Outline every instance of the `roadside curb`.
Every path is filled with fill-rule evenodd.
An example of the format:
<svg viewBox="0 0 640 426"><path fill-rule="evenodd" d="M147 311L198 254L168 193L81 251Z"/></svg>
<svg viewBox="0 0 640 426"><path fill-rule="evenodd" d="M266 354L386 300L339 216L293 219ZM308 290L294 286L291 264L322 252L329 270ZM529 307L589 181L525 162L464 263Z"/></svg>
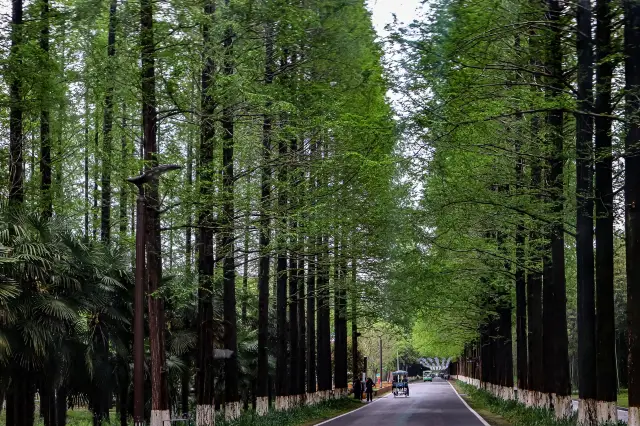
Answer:
<svg viewBox="0 0 640 426"><path fill-rule="evenodd" d="M447 382L454 392L466 407L469 411L470 411L481 421L484 426L491 426L487 421L468 405L466 401L464 400L453 386L448 380Z"/></svg>
<svg viewBox="0 0 640 426"><path fill-rule="evenodd" d="M319 423L317 423L313 426L319 426L331 422L335 420L351 414L366 408L370 406L379 400L387 398L386 396L374 400L369 403L365 403L363 406L337 416Z"/></svg>

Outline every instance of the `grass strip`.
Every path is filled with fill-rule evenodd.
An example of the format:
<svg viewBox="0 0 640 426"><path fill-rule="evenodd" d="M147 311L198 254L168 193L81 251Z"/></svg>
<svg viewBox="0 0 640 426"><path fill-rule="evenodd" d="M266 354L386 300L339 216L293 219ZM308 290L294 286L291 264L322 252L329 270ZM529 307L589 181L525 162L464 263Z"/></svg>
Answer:
<svg viewBox="0 0 640 426"><path fill-rule="evenodd" d="M311 426L324 421L359 408L364 407L362 403L350 398L342 398L344 399L330 400L311 406L302 406L286 411L277 411L273 410L264 416L259 416L253 411L244 412L241 417L233 421L225 421L222 415L216 418L216 426Z"/></svg>
<svg viewBox="0 0 640 426"><path fill-rule="evenodd" d="M508 401L500 399L483 390L459 381L454 384L459 393L466 394L463 397L471 407L475 410L489 423L494 426L576 426L577 420L577 414L565 419L559 420L555 418L554 413L550 410L539 408L531 408L512 400ZM482 412L488 412L494 416L498 416L499 421L503 421L506 423L492 423L491 419L484 416ZM618 426L626 426L625 422L619 421Z"/></svg>

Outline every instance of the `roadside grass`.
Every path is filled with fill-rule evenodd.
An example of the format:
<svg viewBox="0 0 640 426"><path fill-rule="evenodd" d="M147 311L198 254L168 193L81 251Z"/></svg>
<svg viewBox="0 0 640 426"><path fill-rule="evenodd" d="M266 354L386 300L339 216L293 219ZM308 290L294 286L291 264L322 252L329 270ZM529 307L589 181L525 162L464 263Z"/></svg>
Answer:
<svg viewBox="0 0 640 426"><path fill-rule="evenodd" d="M364 406L362 403L350 398L342 398L344 399L331 400L312 406L303 406L287 411L271 411L265 416L259 416L253 411L244 412L239 419L229 422L224 420L223 416L217 416L216 421L216 426L312 426L342 414L344 414Z"/></svg>
<svg viewBox="0 0 640 426"><path fill-rule="evenodd" d="M496 415L506 423L493 423L489 418L485 418L481 411L476 410L489 424L497 426L507 425L516 426L576 426L577 415L561 420L555 419L554 414L550 410L529 408L515 401L506 401L495 397L487 392L461 382L457 382L455 386L459 392L466 394L466 400L472 408L476 409L474 405L478 407L483 411L487 411L493 415ZM627 425L623 422L618 422L619 426Z"/></svg>
<svg viewBox="0 0 640 426"><path fill-rule="evenodd" d="M621 389L618 395L617 403L619 407L628 408L629 406L628 394L628 390L626 389Z"/></svg>
<svg viewBox="0 0 640 426"><path fill-rule="evenodd" d="M617 403L618 407L627 408L628 408L629 404L628 399L628 389L620 389L618 395L617 399ZM579 400L579 395L577 391L573 391L572 394L572 398L577 400L578 398Z"/></svg>
<svg viewBox="0 0 640 426"><path fill-rule="evenodd" d="M219 414L216 418L216 426L312 426L324 421L364 406L365 405L350 398L335 400L330 400L314 406L306 406L287 411L271 411L265 416L258 416L252 411L245 412L239 419L229 422L225 421L224 416ZM67 421L67 426L93 426L91 412L85 409L68 410ZM111 423L105 422L103 426L110 425L114 426L120 424L116 412L112 411L110 415ZM4 409L0 414L0 426L6 426ZM37 418L33 426L44 426L43 419ZM186 425L186 423L179 423L179 425Z"/></svg>

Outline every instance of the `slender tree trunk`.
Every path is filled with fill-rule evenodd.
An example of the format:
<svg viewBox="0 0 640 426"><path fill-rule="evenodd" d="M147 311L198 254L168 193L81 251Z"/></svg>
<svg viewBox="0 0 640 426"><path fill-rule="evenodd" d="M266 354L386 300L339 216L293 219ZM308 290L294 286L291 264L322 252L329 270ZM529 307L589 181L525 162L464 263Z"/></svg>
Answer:
<svg viewBox="0 0 640 426"><path fill-rule="evenodd" d="M271 103L267 102L263 119L261 185L259 240L258 289L258 364L256 394L257 398L256 407L258 415L265 415L268 409L269 395L269 365L268 360L269 332L269 292L270 265L271 259L269 251L271 228L270 216L271 212L271 142L272 122L270 111ZM274 38L272 24L266 23L264 28L265 34L265 84L268 88L273 83L274 64L273 49Z"/></svg>
<svg viewBox="0 0 640 426"><path fill-rule="evenodd" d="M278 215L281 217L278 232L278 248L276 269L277 295L276 305L277 317L277 346L276 369L276 396L286 396L289 388L287 355L288 342L287 329L287 285L288 281L287 266L287 246L286 241L287 223L286 214L288 201L286 192L287 180L286 160L287 154L287 145L285 140L281 139L278 144L279 159L278 186Z"/></svg>
<svg viewBox="0 0 640 426"><path fill-rule="evenodd" d="M579 423L585 425L597 425L595 400L596 396L596 380L595 339L595 284L594 280L593 227L593 119L589 114L593 108L593 44L591 34L591 0L580 0L576 9L577 16L578 90L579 110L585 113L576 115L576 173L577 233L576 242L578 309L577 313L579 390L580 403L579 412Z"/></svg>
<svg viewBox="0 0 640 426"><path fill-rule="evenodd" d="M201 133L199 159L199 164L197 168L200 196L204 201L201 205L198 215L198 234L196 243L198 255L198 350L196 366L196 426L212 426L214 422L214 384L215 376L213 352L214 334L213 303L214 247L214 224L213 213L211 209L213 193L214 167L213 159L215 138L215 105L212 95L215 73L215 66L212 55L211 21L215 12L215 2L210 0L205 3L204 10L206 21L202 28L204 45L203 68L201 79L201 104L202 116L200 126Z"/></svg>
<svg viewBox="0 0 640 426"><path fill-rule="evenodd" d="M223 110L222 122L223 158L222 183L223 187L222 236L222 243L224 255L223 268L223 303L225 334L224 340L226 349L232 351L232 356L225 361L225 397L226 401L225 414L228 420L236 418L240 415L238 380L237 334L236 294L235 289L236 282L235 263L235 217L234 194L234 120L233 99L226 98ZM231 25L225 31L223 43L224 53L224 60L223 71L226 76L230 76L234 73L233 54L233 43L234 35ZM229 7L229 0L225 0L225 6Z"/></svg>
<svg viewBox="0 0 640 426"><path fill-rule="evenodd" d="M40 128L40 146L41 150L40 155L41 193L42 212L45 217L51 217L53 213L53 199L51 191L52 174L51 167L51 143L50 120L50 113L48 107L48 88L50 83L49 78L49 0L42 0L40 13L41 19L40 43L40 48L44 57L43 84L41 95Z"/></svg>
<svg viewBox="0 0 640 426"><path fill-rule="evenodd" d="M112 136L114 103L113 99L114 93L114 79L113 74L115 70L114 64L115 56L116 30L116 22L117 0L111 0L109 12L109 23L107 53L108 61L107 68L108 72L107 79L107 85L104 104L103 133L103 148L101 157L102 161L101 200L101 241L108 243L110 240L111 226L111 164L112 146L113 134Z"/></svg>
<svg viewBox="0 0 640 426"><path fill-rule="evenodd" d="M128 228L128 203L127 201L129 193L126 182L124 179L120 187L119 214L119 229L121 238L125 238ZM126 105L123 101L122 106L121 139L121 167L128 172L129 168L129 159L130 153L128 148L126 132L127 124L127 116Z"/></svg>
<svg viewBox="0 0 640 426"><path fill-rule="evenodd" d="M534 230L529 233L528 257L530 264L530 269L527 278L527 308L528 330L528 376L527 381L529 385L529 390L533 391L539 398L539 393L543 391L543 377L544 373L543 360L543 338L542 315L542 275L541 271L542 265L542 260L540 254L542 249L540 244L541 236L538 231ZM540 191L541 179L541 171L540 162L536 161L532 166L531 175L531 187ZM537 136L537 129L534 121L534 128L533 135ZM537 401L531 401L535 404Z"/></svg>
<svg viewBox="0 0 640 426"><path fill-rule="evenodd" d="M335 343L334 367L335 373L335 388L340 389L346 392L347 386L347 371L348 367L347 354L347 322L346 311L347 307L346 296L346 268L344 256L344 247L341 242L339 246L337 245L335 251L335 265L334 296L334 305Z"/></svg>
<svg viewBox="0 0 640 426"><path fill-rule="evenodd" d="M9 198L11 202L21 204L24 200L24 196L23 179L24 175L23 152L23 118L21 66L21 61L23 14L23 0L12 0L11 42L10 65L11 70L9 83L10 89L10 113L9 170L10 179Z"/></svg>
<svg viewBox="0 0 640 426"><path fill-rule="evenodd" d="M516 244L515 251L516 260L515 269L516 315L516 347L517 363L516 367L517 383L518 389L524 390L528 389L528 363L527 340L527 303L526 277L524 265L525 263L525 229L521 219L516 225L515 244ZM516 183L518 194L522 191L524 176L524 160L521 155L521 139L516 135L516 140L515 147L517 155L516 164Z"/></svg>
<svg viewBox="0 0 640 426"><path fill-rule="evenodd" d="M149 310L149 326L151 353L151 385L152 391L151 426L161 426L170 418L165 346L164 341L165 326L163 301L155 294L159 289L161 281L162 271L161 244L159 209L159 184L157 180L150 184L147 191L146 228L148 298ZM153 22L153 0L141 0L140 7L141 28L140 35L141 58L142 106L142 120L145 167L150 168L158 165L157 121L155 75L155 49Z"/></svg>
<svg viewBox="0 0 640 426"><path fill-rule="evenodd" d="M291 231L292 235L289 256L289 328L290 354L289 375L290 384L289 391L289 395L298 395L301 391L298 389L299 381L298 375L299 371L299 361L298 357L299 353L298 302L299 276L299 247L297 239L298 229L298 223L294 218L291 222ZM290 204L296 203L295 194L295 187L297 187L297 172L294 165L291 169L291 189ZM290 145L290 151L292 160L297 154L297 142L296 138L292 138Z"/></svg>
<svg viewBox="0 0 640 426"><path fill-rule="evenodd" d="M89 92L88 83L85 82L85 91L84 108L85 112L84 119L84 193L84 237L87 242L89 239L89 212L90 208L89 197L89 102L88 104Z"/></svg>
<svg viewBox="0 0 640 426"><path fill-rule="evenodd" d="M611 97L611 83L613 72L611 37L611 2L607 0L597 0L596 5L596 73L595 134L596 156L595 170L596 246L596 317L597 349L596 356L598 415L600 423L604 423L617 420L617 382L615 352L614 276L613 205L612 152L611 119L605 116L612 114Z"/></svg>
<svg viewBox="0 0 640 426"><path fill-rule="evenodd" d="M247 321L248 295L249 252L250 228L251 207L247 208L244 230L243 257L243 269L242 290L241 313L241 322L246 325ZM248 179L247 186L251 182Z"/></svg>
<svg viewBox="0 0 640 426"><path fill-rule="evenodd" d="M298 258L297 280L298 286L297 308L298 312L298 370L297 374L298 384L298 394L303 395L306 391L305 384L306 378L305 374L306 370L306 334L305 311L305 256L304 252L305 242L304 236L301 232L299 235L299 245L301 253Z"/></svg>
<svg viewBox="0 0 640 426"><path fill-rule="evenodd" d="M307 393L316 393L316 323L315 321L316 307L315 303L316 299L316 281L317 255L316 257L317 246L309 238L310 254L308 258L307 287L307 348Z"/></svg>
<svg viewBox="0 0 640 426"><path fill-rule="evenodd" d="M626 246L627 297L628 359L629 411L629 426L640 426L640 420L640 155L639 151L640 141L640 122L637 115L640 110L640 3L636 0L625 0L624 5L625 24L624 28L625 64L625 107L628 123L628 127L625 142L626 155L625 160L625 204Z"/></svg>
<svg viewBox="0 0 640 426"><path fill-rule="evenodd" d="M549 370L549 386L544 392L555 394L554 406L556 417L563 418L571 414L571 396L568 356L568 342L566 308L565 262L564 247L563 204L564 172L563 131L564 119L562 109L553 109L548 113L550 155L549 162L550 173L549 178L551 208L554 216L550 231L551 261L551 282L545 280L543 291L544 300L543 317L545 356L544 360L545 366L553 364L553 368ZM562 30L560 21L562 6L558 0L548 0L547 16L550 27L547 69L551 76L550 82L551 86L550 95L551 99L557 102L562 90Z"/></svg>
<svg viewBox="0 0 640 426"><path fill-rule="evenodd" d="M328 254L328 238L324 235L318 238L319 252L318 250L317 290L316 288L317 300L317 364L318 386L318 391L329 391L332 387L331 362L330 331L329 269Z"/></svg>
<svg viewBox="0 0 640 426"><path fill-rule="evenodd" d="M358 338L359 336L357 324L357 294L356 290L357 288L356 281L357 275L355 258L352 259L351 276L352 295L351 300L352 300L351 305L352 336L352 370L353 380L360 375L359 366ZM380 376L382 380L382 371L380 371Z"/></svg>

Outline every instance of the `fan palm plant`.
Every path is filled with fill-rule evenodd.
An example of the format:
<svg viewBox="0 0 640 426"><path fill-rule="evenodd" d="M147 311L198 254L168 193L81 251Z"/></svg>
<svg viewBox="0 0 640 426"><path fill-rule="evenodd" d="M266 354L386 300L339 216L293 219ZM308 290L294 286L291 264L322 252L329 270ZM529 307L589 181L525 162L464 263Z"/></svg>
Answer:
<svg viewBox="0 0 640 426"><path fill-rule="evenodd" d="M8 375L0 384L6 390L7 410L7 425L32 425L34 418L34 396L37 389L42 397L41 411L47 426L65 424L67 385L70 370L77 376L86 371L100 389L92 392L110 395L109 382L102 379L111 375L108 360L109 348L124 345L128 321L126 289L129 275L124 262L117 259L118 255L101 246L85 244L59 220L45 218L2 204L0 208L0 331L0 362ZM80 348L85 355L81 361L75 356Z"/></svg>

